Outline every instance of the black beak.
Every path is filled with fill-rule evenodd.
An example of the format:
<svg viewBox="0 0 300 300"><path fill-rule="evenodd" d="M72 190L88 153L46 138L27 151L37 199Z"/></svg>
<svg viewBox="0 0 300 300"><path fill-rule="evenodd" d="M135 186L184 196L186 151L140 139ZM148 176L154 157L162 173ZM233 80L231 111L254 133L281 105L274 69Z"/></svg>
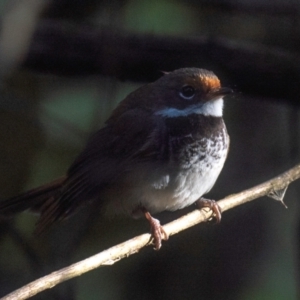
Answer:
<svg viewBox="0 0 300 300"><path fill-rule="evenodd" d="M233 93L233 90L229 88L224 87L220 87L220 88L212 90L209 93L209 95L211 98L212 99L219 97L222 97L230 94Z"/></svg>

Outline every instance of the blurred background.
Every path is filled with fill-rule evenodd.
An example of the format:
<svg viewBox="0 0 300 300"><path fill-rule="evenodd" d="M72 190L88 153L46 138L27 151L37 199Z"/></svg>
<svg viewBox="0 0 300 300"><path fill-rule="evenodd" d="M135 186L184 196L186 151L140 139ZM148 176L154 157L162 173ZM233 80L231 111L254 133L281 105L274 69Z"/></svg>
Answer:
<svg viewBox="0 0 300 300"><path fill-rule="evenodd" d="M300 146L299 96L300 90L300 2L296 0L210 0L97 0L1 0L0 5L1 25L0 42L0 201L63 175L84 145L89 135L101 127L115 106L129 93L141 85L159 78L164 71L193 66L213 70L225 85L234 89L235 95L226 100L225 119L231 139L231 147L228 159L217 183L209 195L213 199L219 199L269 179L299 162ZM265 197L224 213L221 225L202 224L173 237L156 253L150 247L111 266L101 268L64 283L38 295L32 299L239 299L299 299L300 243L299 205L300 187L298 181L288 188L285 199L287 211L280 203ZM21 214L12 220L0 220L0 297L33 280L149 230L146 220L132 220L126 217L109 219L87 209L39 237L32 235L37 217L28 213ZM195 207L172 213L162 213L158 217L163 224L183 215Z"/></svg>

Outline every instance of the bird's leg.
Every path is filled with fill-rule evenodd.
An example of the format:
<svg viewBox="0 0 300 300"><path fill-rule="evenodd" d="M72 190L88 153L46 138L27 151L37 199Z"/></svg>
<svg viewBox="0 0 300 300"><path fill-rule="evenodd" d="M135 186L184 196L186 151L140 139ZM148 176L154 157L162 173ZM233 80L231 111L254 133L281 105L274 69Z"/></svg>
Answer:
<svg viewBox="0 0 300 300"><path fill-rule="evenodd" d="M206 207L210 208L215 216L217 224L218 223L220 223L221 219L221 209L217 202L215 200L207 199L202 197L196 201L198 208L201 209Z"/></svg>
<svg viewBox="0 0 300 300"><path fill-rule="evenodd" d="M150 229L152 237L151 236L151 240L153 240L154 248L155 250L159 250L161 247L161 241L164 240L168 240L169 236L168 235L165 231L163 227L160 225L160 221L157 219L153 218L149 212L144 208L141 208L141 210L148 221L150 225Z"/></svg>

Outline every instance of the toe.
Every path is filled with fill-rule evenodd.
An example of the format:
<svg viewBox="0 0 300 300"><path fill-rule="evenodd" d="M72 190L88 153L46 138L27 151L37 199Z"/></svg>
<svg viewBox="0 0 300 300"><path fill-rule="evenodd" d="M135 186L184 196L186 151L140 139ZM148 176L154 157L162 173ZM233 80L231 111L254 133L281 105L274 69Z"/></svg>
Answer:
<svg viewBox="0 0 300 300"><path fill-rule="evenodd" d="M216 219L216 222L219 223L220 223L222 215L221 209L217 202L214 200L202 198L200 198L197 202L198 205L200 209L206 207L210 208L214 214Z"/></svg>

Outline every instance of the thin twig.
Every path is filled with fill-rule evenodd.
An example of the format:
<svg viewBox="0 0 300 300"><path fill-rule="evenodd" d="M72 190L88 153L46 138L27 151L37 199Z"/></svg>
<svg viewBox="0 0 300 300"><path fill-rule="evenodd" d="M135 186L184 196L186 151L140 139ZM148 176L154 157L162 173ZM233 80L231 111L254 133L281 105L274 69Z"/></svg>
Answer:
<svg viewBox="0 0 300 300"><path fill-rule="evenodd" d="M111 265L123 258L127 257L137 252L142 248L149 244L150 234L144 234L110 248L98 254L54 272L48 275L38 279L7 295L0 300L27 299L35 295L44 290L52 288L58 284L104 265ZM268 194L274 191L281 190L300 177L300 164L282 174L268 181L249 189L236 194L231 195L218 202L222 210L225 211L242 204ZM211 217L211 212L204 210L196 210L174 221L164 225L164 229L170 236L182 231L199 223L205 221Z"/></svg>

